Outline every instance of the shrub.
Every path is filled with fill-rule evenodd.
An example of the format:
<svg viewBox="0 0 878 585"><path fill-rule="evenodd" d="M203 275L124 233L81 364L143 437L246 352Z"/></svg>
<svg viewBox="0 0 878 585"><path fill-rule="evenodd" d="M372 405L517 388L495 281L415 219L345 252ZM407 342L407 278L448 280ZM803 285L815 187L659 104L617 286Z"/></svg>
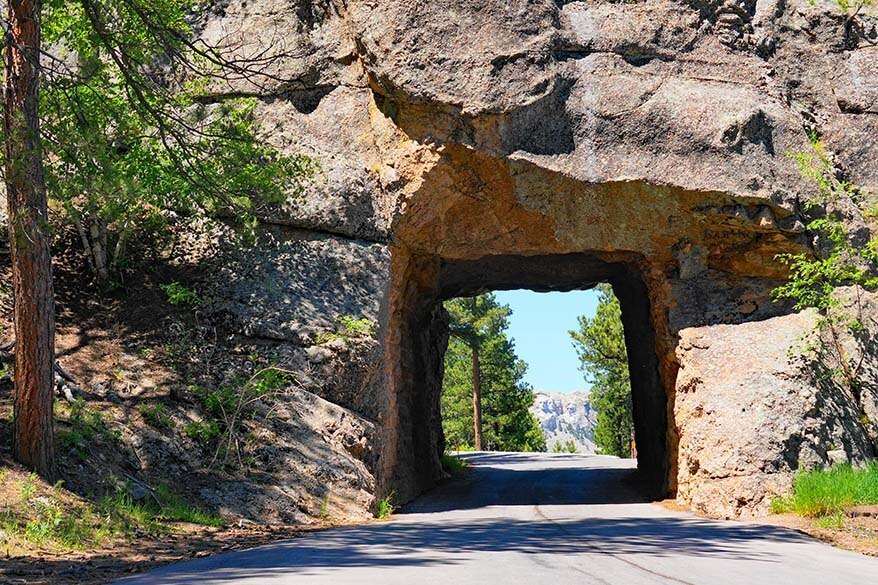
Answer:
<svg viewBox="0 0 878 585"><path fill-rule="evenodd" d="M394 494L392 493L377 501L375 507L375 517L381 521L390 517L394 511L395 507L392 502Z"/></svg>
<svg viewBox="0 0 878 585"><path fill-rule="evenodd" d="M173 305L193 305L198 304L199 300L197 293L192 289L185 286L176 281L168 284L160 285L161 290L165 293L168 302Z"/></svg>
<svg viewBox="0 0 878 585"><path fill-rule="evenodd" d="M444 454L441 459L441 463L442 467L447 473L452 474L458 473L467 467L467 462L459 457L449 454Z"/></svg>
<svg viewBox="0 0 878 585"><path fill-rule="evenodd" d="M184 434L194 440L204 443L208 443L220 435L221 432L218 423L214 420L207 420L194 422L186 425L183 429Z"/></svg>

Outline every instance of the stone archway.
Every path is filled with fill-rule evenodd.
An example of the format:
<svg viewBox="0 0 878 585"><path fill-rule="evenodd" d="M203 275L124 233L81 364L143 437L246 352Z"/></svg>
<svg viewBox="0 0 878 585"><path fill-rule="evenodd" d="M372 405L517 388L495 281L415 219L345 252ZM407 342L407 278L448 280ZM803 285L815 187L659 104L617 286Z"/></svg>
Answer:
<svg viewBox="0 0 878 585"><path fill-rule="evenodd" d="M432 486L442 476L438 458L443 446L439 414L442 358L447 340L441 300L497 289L570 290L588 288L601 281L611 282L622 304L633 389L639 464L657 496L677 494L681 476L688 482L683 492L698 495L702 479L690 472L702 449L685 445L686 469L681 471L680 422L677 418L678 379L681 357L678 342L680 332L693 327L764 322L790 311L769 298L783 271L775 255L805 249L800 229L791 228L790 213L765 201L744 201L722 194L661 187L634 181L589 185L523 162L496 158L459 145L447 145L410 198L394 229L398 239L391 248L391 276L385 349L387 433L379 479L400 498L408 498ZM736 487L722 497L735 499ZM733 353L720 359L734 361ZM861 453L866 444L851 451Z"/></svg>

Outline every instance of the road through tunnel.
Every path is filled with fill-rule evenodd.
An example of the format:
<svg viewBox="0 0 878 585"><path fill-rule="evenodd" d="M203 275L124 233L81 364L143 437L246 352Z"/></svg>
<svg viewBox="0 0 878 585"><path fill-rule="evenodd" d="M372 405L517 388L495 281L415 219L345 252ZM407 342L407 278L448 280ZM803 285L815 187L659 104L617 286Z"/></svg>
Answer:
<svg viewBox="0 0 878 585"><path fill-rule="evenodd" d="M411 486L394 485L394 491L405 489L416 493L432 487L441 477L440 458L446 447L442 431L439 403L442 387L443 356L448 342L448 316L442 308L442 300L476 295L487 291L529 289L537 292L587 290L603 282L609 283L621 303L631 387L638 470L650 496L658 498L667 494L670 462L668 435L668 403L667 392L660 374L649 293L638 267L638 258L633 256L602 259L592 254L560 254L531 256L496 255L468 261L424 261L435 270L432 288L420 290L421 300L413 304L401 337L399 374L405 374L397 394L398 405L406 418L398 420L399 454L397 464L411 470Z"/></svg>

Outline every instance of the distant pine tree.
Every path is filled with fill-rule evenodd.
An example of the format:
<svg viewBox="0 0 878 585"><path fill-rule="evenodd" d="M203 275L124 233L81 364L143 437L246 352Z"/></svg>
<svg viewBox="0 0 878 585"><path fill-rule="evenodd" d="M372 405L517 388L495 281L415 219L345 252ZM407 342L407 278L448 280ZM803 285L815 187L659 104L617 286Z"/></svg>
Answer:
<svg viewBox="0 0 878 585"><path fill-rule="evenodd" d="M623 457L631 457L631 439L633 428L631 389L620 304L609 285L600 285L599 290L599 302L596 314L593 318L579 316L579 330L569 332L580 360L585 379L592 384L590 399L597 412L597 419L594 433L596 445L601 453Z"/></svg>
<svg viewBox="0 0 878 585"><path fill-rule="evenodd" d="M507 306L499 304L492 293L475 297L455 299L444 304L451 317L451 338L445 357L445 371L441 403L444 434L449 445L471 446L479 450L486 449L513 451L546 451L546 443L538 422L529 410L535 398L532 388L522 381L528 365L515 355L514 343L506 334L511 309Z"/></svg>

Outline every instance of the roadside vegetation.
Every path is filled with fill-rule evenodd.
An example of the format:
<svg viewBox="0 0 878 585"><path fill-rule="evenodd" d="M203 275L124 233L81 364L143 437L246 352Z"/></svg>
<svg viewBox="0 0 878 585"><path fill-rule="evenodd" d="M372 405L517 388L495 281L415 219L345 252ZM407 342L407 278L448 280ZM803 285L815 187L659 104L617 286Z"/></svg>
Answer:
<svg viewBox="0 0 878 585"><path fill-rule="evenodd" d="M826 470L822 469L802 471L798 473L794 480L793 493L786 497L775 500L772 505L772 511L776 513L790 512L811 518L836 518L857 506L878 505L878 462L872 462L863 468L854 468L849 465L838 465Z"/></svg>
<svg viewBox="0 0 878 585"><path fill-rule="evenodd" d="M36 548L42 551L57 552L92 549L110 544L116 541L147 537L153 538L172 533L179 522L215 527L224 526L224 520L216 514L193 505L164 485L143 492L140 499L135 500L130 494L126 485L120 485L112 492L94 502L80 498L63 488L62 481L50 486L33 473L4 468L0 475L0 551L8 557L26 553Z"/></svg>
<svg viewBox="0 0 878 585"><path fill-rule="evenodd" d="M441 457L441 464L444 471L452 475L457 474L464 470L468 465L466 461L455 455L447 453Z"/></svg>
<svg viewBox="0 0 878 585"><path fill-rule="evenodd" d="M568 440L564 442L556 441L553 445L551 449L551 453L576 453L576 448L575 444L573 440Z"/></svg>

